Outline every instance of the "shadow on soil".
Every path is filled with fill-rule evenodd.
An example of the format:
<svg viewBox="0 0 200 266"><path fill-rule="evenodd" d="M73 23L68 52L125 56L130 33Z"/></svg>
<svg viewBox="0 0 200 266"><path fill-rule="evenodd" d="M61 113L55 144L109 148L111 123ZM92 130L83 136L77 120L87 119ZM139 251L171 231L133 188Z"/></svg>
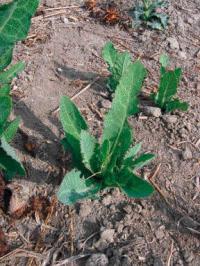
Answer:
<svg viewBox="0 0 200 266"><path fill-rule="evenodd" d="M22 152L25 158L25 164L27 171L27 176L31 177L31 181L39 183L43 182L58 184L61 182L63 175L66 169L66 165L62 165L64 160L67 166L69 164L69 160L68 162L64 159L62 147L60 141L62 138L62 127L57 114L59 113L53 114L49 113L47 116L50 123L56 127L60 133L57 137L50 128L42 122L24 102L20 100L20 103L16 105L14 111L16 116L20 116L26 129L30 129L30 133L28 130L23 130L23 126L19 131L15 144L16 148ZM72 68L66 66L62 66L57 64L57 68L63 70L57 74L61 75L61 76L71 80L77 80L86 81L90 84L94 79L98 77L97 73L79 71ZM31 159L36 159L40 161L50 165L52 169L57 169L56 176L52 170L52 174L47 173L47 169L42 170L42 167L33 167ZM90 90L101 91L101 88L105 88L105 78L99 77L98 84L96 83L92 84ZM29 151L25 148L26 144L35 146ZM33 132L36 132L35 136Z"/></svg>

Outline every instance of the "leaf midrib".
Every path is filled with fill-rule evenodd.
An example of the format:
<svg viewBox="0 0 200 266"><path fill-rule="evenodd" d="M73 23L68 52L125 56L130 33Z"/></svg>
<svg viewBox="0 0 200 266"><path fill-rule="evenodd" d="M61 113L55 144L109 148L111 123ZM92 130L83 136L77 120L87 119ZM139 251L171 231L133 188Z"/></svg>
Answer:
<svg viewBox="0 0 200 266"><path fill-rule="evenodd" d="M15 11L17 4L17 2L12 2L12 4L10 6L10 13L7 18L6 18L4 22L0 28L0 35L2 33L4 28L9 20L12 18L13 14Z"/></svg>

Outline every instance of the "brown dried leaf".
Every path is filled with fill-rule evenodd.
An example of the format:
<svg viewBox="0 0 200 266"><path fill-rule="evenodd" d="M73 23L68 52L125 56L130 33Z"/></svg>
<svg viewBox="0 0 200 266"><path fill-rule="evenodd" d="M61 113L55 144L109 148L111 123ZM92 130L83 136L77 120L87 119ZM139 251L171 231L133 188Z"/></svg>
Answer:
<svg viewBox="0 0 200 266"><path fill-rule="evenodd" d="M96 0L88 0L90 1L85 1L85 5L86 9L91 10L93 10L96 6L97 5Z"/></svg>

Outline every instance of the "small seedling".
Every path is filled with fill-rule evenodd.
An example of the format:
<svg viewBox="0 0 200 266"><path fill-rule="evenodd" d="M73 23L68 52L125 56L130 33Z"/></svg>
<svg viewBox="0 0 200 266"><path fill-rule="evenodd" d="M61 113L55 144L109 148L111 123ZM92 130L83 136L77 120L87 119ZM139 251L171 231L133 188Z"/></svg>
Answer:
<svg viewBox="0 0 200 266"><path fill-rule="evenodd" d="M141 198L149 196L153 191L152 186L146 181L136 174L136 170L142 167L151 161L155 156L152 154L147 153L137 156L137 154L141 148L141 144L131 147L132 143L132 131L127 121L129 116L137 113L137 93L141 89L146 73L145 69L139 60L134 63L130 63L126 70L126 73L121 75L117 85L111 109L105 117L103 134L101 142L98 142L89 132L87 124L76 107L69 98L65 96L61 99L60 110L60 117L64 130L65 136L62 142L66 150L71 151L75 168L71 172L67 173L62 182L57 195L59 200L63 203L69 205L73 204L78 201L85 198L94 198L98 192L104 189L117 187L129 197L134 198Z"/></svg>
<svg viewBox="0 0 200 266"><path fill-rule="evenodd" d="M187 102L182 102L176 97L174 96L177 94L177 90L179 85L182 73L182 72L181 68L176 68L173 70L167 70L167 68L169 64L169 57L166 55L161 55L160 60L161 65L160 72L161 76L159 85L158 92L151 95L151 97L156 105L166 112L170 112L175 110L178 109L183 111L187 111L189 106Z"/></svg>
<svg viewBox="0 0 200 266"><path fill-rule="evenodd" d="M14 151L9 143L14 137L17 131L19 124L19 117L12 121L9 121L9 117L11 113L12 109L12 100L10 96L10 92L11 88L10 84L13 78L15 77L24 69L25 65L23 62L19 62L7 69L10 64L12 60L13 49L16 42L22 40L27 36L30 25L32 15L34 14L39 3L38 0L15 0L7 4L1 4L0 7L0 168L4 173L5 178L9 180L16 174L21 175L25 175L25 171L22 165L16 156Z"/></svg>
<svg viewBox="0 0 200 266"><path fill-rule="evenodd" d="M135 21L134 26L138 26L142 24L144 24L153 29L162 30L166 28L168 23L168 16L161 10L168 5L165 1L159 0L153 0L155 1L149 0L142 0L142 4L138 4L134 9L134 10L130 12L131 15Z"/></svg>

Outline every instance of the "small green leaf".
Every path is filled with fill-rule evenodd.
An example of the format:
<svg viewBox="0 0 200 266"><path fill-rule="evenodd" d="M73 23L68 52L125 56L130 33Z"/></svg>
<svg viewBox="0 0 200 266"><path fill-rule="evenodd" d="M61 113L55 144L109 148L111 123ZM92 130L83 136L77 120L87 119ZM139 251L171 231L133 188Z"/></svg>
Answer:
<svg viewBox="0 0 200 266"><path fill-rule="evenodd" d="M25 63L23 62L18 62L18 63L12 66L7 70L1 73L0 74L0 83L5 84L10 83L14 77L16 77L19 73L23 71L25 67Z"/></svg>
<svg viewBox="0 0 200 266"><path fill-rule="evenodd" d="M2 47L0 43L0 71L4 70L11 62L12 60L13 46L4 46Z"/></svg>
<svg viewBox="0 0 200 266"><path fill-rule="evenodd" d="M161 79L159 87L158 92L155 98L156 103L161 109L165 109L165 107L166 103L171 101L172 97L177 93L177 90L179 83L181 75L181 70L182 69L178 68L173 71L168 71L161 76Z"/></svg>
<svg viewBox="0 0 200 266"><path fill-rule="evenodd" d="M126 180L125 184L119 184L121 189L128 197L133 198L142 198L150 196L153 192L154 190L150 183L139 177L127 170L126 170L121 173L121 179Z"/></svg>
<svg viewBox="0 0 200 266"><path fill-rule="evenodd" d="M189 104L186 102L182 102L178 99L174 99L174 100L166 104L166 112L171 112L175 110L187 111L189 107Z"/></svg>
<svg viewBox="0 0 200 266"><path fill-rule="evenodd" d="M170 62L169 56L165 54L162 54L160 57L159 63L160 61L161 66L165 68L169 66Z"/></svg>
<svg viewBox="0 0 200 266"><path fill-rule="evenodd" d="M16 133L19 126L20 120L20 118L18 117L13 121L8 123L8 125L4 131L3 134L7 142L13 141L12 140L14 137Z"/></svg>
<svg viewBox="0 0 200 266"><path fill-rule="evenodd" d="M92 136L91 136L89 132L85 130L82 130L81 132L80 139L81 153L83 158L83 162L86 168L92 172L94 168L93 167L92 162L95 155L95 151L97 144L96 139Z"/></svg>
<svg viewBox="0 0 200 266"><path fill-rule="evenodd" d="M66 175L63 180L60 186L59 190L57 194L59 201L67 205L71 205L82 199L91 198L99 191L100 187L98 184L94 185L91 184L90 186L87 185L87 181L86 181L83 176L81 179L81 172L77 171L74 168L72 171L67 174Z"/></svg>
<svg viewBox="0 0 200 266"><path fill-rule="evenodd" d="M133 161L132 166L131 164L131 168L135 170L141 168L147 164L155 158L155 155L154 154L146 153L147 154L143 154Z"/></svg>
<svg viewBox="0 0 200 266"><path fill-rule="evenodd" d="M25 170L24 168L18 159L13 149L6 141L4 137L3 136L0 140L0 168L2 168L8 175L6 176L9 176L9 180L14 176L17 174L17 175L24 176L25 174Z"/></svg>
<svg viewBox="0 0 200 266"><path fill-rule="evenodd" d="M81 130L87 130L87 125L84 119L81 115L79 111L72 101L66 96L65 96L61 98L60 107L60 117L61 121L65 134L65 145L66 143L66 139L70 149L73 154L73 159L80 164L81 164L81 160L80 141L80 136Z"/></svg>
<svg viewBox="0 0 200 266"><path fill-rule="evenodd" d="M10 97L8 96L1 96L0 99L0 127L1 129L7 120L11 112L12 106L12 101Z"/></svg>

